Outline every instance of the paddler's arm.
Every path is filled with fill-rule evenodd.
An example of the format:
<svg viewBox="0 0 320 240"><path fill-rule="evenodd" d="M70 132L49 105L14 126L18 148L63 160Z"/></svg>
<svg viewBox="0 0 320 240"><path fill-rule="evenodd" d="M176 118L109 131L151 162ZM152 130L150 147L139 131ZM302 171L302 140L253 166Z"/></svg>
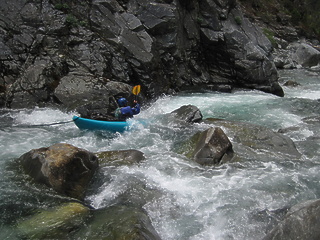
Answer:
<svg viewBox="0 0 320 240"><path fill-rule="evenodd" d="M140 113L140 106L138 102L136 101L138 100L134 100L134 104L135 104L133 108L132 109L133 115L136 115Z"/></svg>

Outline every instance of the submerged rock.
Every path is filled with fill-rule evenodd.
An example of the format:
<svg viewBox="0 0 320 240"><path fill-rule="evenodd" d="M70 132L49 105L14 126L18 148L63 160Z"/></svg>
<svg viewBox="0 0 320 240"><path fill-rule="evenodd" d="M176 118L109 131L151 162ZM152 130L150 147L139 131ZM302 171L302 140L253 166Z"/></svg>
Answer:
<svg viewBox="0 0 320 240"><path fill-rule="evenodd" d="M99 159L100 163L101 166L108 165L116 166L125 165L130 165L141 162L141 161L145 160L144 154L140 151L131 149L133 150L124 150L110 151L100 152L96 153L96 155Z"/></svg>
<svg viewBox="0 0 320 240"><path fill-rule="evenodd" d="M146 212L141 208L139 208L121 205L116 205L103 209L95 210L93 213L94 217L92 222L84 230L79 232L76 237L85 235L87 240L94 240L98 239L111 240L117 239L128 240L160 240L160 237L152 225L151 221L148 216Z"/></svg>
<svg viewBox="0 0 320 240"><path fill-rule="evenodd" d="M59 143L45 148L34 149L24 154L18 159L26 173L30 175L36 182L43 183L52 188L59 193L63 194L70 197L76 198L81 200L84 196L86 189L98 167L98 158L92 153L68 144Z"/></svg>
<svg viewBox="0 0 320 240"><path fill-rule="evenodd" d="M265 240L282 240L286 239L295 240L305 239L312 240L316 240L320 239L320 199L308 201L294 206L289 210L289 211L281 222L262 239Z"/></svg>
<svg viewBox="0 0 320 240"><path fill-rule="evenodd" d="M90 209L81 204L73 202L64 204L56 208L48 210L44 210L26 219L22 220L18 222L17 227L18 234L22 236L22 239L69 239L68 234L72 231L83 226L86 218L89 217Z"/></svg>
<svg viewBox="0 0 320 240"><path fill-rule="evenodd" d="M301 85L301 84L293 80L289 80L287 81L282 85L286 86L291 87L296 87Z"/></svg>

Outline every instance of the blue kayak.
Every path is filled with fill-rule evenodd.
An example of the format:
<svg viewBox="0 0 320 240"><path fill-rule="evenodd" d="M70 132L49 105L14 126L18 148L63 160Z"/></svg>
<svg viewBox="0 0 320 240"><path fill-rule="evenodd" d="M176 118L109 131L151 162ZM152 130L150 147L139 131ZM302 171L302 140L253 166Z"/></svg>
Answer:
<svg viewBox="0 0 320 240"><path fill-rule="evenodd" d="M79 116L73 116L73 120L76 125L79 129L88 130L104 130L114 132L122 132L130 129L131 124L129 122L123 121L108 121L96 120L78 117Z"/></svg>

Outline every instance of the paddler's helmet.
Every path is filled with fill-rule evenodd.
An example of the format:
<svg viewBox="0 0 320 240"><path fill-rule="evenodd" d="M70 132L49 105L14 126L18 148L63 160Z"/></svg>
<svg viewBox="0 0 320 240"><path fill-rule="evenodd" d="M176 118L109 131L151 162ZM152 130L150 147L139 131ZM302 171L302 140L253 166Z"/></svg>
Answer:
<svg viewBox="0 0 320 240"><path fill-rule="evenodd" d="M125 107L127 105L128 101L124 98L120 98L119 100L118 98L118 102L117 100L119 107Z"/></svg>

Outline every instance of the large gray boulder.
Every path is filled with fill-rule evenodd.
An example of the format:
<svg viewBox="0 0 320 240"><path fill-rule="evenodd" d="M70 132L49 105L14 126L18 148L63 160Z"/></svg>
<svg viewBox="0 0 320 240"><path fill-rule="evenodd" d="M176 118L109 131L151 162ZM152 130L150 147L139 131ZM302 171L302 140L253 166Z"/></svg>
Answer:
<svg viewBox="0 0 320 240"><path fill-rule="evenodd" d="M310 43L304 40L300 40L302 41L292 43L288 45L285 49L277 49L274 53L275 56L274 61L278 69L279 68L289 69L296 68L310 68L318 66L320 62L320 51Z"/></svg>
<svg viewBox="0 0 320 240"><path fill-rule="evenodd" d="M202 165L217 165L223 162L226 162L231 160L233 156L232 144L222 129L217 127L215 128L212 127L204 131L197 133L189 140L185 143L183 151L185 155L194 161Z"/></svg>
<svg viewBox="0 0 320 240"><path fill-rule="evenodd" d="M103 98L104 93L108 98L120 92L116 84L111 86L110 82L118 82L131 86L141 84L144 96L150 99L164 94L187 89L224 90L230 91L235 87L253 88L283 96L283 92L277 81L278 75L271 56L272 45L262 32L246 18L235 0L223 1L206 0L202 1L160 0L156 1L134 0L125 1L115 0L84 1L80 3L72 0L63 4L58 0L44 0L27 2L19 0L2 1L0 8L0 65L1 69L0 80L0 105L14 108L40 106L52 104L75 109L90 102Z"/></svg>
<svg viewBox="0 0 320 240"><path fill-rule="evenodd" d="M188 104L190 105L184 105L168 114L169 118L173 121L178 121L184 123L196 123L201 121L203 116L202 115L202 114L198 107Z"/></svg>
<svg viewBox="0 0 320 240"><path fill-rule="evenodd" d="M300 45L299 43L294 53L293 54L293 60L297 62L299 64L304 67L313 67L319 65L320 61L320 52L309 44L305 43L301 43Z"/></svg>
<svg viewBox="0 0 320 240"><path fill-rule="evenodd" d="M21 164L25 172L31 176L36 182L43 183L52 188L59 193L67 196L82 200L89 184L90 183L95 172L98 167L98 159L94 154L83 149L78 148L68 144L59 143L51 146L32 150L22 155L18 160Z"/></svg>
<svg viewBox="0 0 320 240"><path fill-rule="evenodd" d="M162 116L159 123L161 123L162 127L166 128L171 127L181 129L190 128L191 125L195 123L199 123L202 119L202 114L198 107L190 104L188 105L184 105L173 111L169 113L162 115Z"/></svg>
<svg viewBox="0 0 320 240"><path fill-rule="evenodd" d="M308 201L294 206L288 211L288 212L283 220L272 230L262 239L265 240L287 240L285 239L296 240L305 239L312 240L316 240L320 239L320 199Z"/></svg>

